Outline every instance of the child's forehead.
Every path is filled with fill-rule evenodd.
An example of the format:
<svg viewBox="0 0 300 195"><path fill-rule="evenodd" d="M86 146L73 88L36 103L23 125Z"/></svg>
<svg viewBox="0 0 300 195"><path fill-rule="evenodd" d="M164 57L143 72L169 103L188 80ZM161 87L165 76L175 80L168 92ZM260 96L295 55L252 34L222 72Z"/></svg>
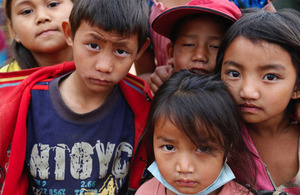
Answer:
<svg viewBox="0 0 300 195"><path fill-rule="evenodd" d="M205 121L200 118L196 116L190 116L190 118L194 122L190 122L190 120L186 120L182 118L179 116L170 115L170 116L163 115L158 118L157 119L155 123L155 130L159 130L158 131L167 129L167 127L171 127L177 131L177 130L188 136L190 136L190 134L198 134L200 137L205 138L209 136L209 134L215 134L215 127L211 126L205 122Z"/></svg>
<svg viewBox="0 0 300 195"><path fill-rule="evenodd" d="M111 38L120 41L138 40L138 36L137 32L131 33L128 32L128 33L121 32L116 29L110 29L108 30L102 27L103 26L92 25L90 22L86 21L82 21L80 25L75 34L78 32L78 29L83 29L82 31L86 33L91 34L97 35L99 36L94 36L94 38L100 38L98 39L104 38L101 36L107 36Z"/></svg>

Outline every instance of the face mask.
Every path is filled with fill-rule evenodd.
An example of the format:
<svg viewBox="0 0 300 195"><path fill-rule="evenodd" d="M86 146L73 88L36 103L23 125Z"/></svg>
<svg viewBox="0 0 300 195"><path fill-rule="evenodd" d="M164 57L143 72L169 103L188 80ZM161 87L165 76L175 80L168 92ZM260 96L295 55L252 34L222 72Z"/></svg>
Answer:
<svg viewBox="0 0 300 195"><path fill-rule="evenodd" d="M219 188L228 182L235 178L235 177L232 171L229 166L225 163L217 179L209 186L205 189L200 192L199 192L194 195L206 195L210 193ZM148 169L154 177L168 189L179 195L187 195L177 191L174 187L167 183L160 173L156 163L155 160L148 168Z"/></svg>

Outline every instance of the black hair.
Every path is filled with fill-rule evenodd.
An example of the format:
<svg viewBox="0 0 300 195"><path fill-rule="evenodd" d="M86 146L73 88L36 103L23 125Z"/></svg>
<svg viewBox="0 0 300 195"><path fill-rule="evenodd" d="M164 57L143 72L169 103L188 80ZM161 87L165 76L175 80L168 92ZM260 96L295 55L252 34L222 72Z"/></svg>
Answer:
<svg viewBox="0 0 300 195"><path fill-rule="evenodd" d="M20 42L17 42L13 39L11 43L11 48L13 55L13 57L7 60L3 65L10 64L14 61L17 61L18 65L22 68L20 69L26 69L38 67L38 64L31 52L30 50L23 46L24 45ZM3 2L5 9L6 20L7 20L10 25L12 25L11 22L12 22L11 13L12 8L11 6L12 0L4 0ZM74 4L74 0L70 0L73 2Z"/></svg>
<svg viewBox="0 0 300 195"><path fill-rule="evenodd" d="M234 167L238 172L243 173L243 181L249 183L253 187L255 180L255 165L251 154L243 140L242 122L238 110L236 103L228 90L226 84L216 76L199 75L186 70L182 70L173 74L170 79L164 82L155 95L150 109L143 138L145 142L147 150L148 163L151 164L155 159L153 149L153 137L155 126L159 120L169 120L180 130L190 138L191 142L200 147L203 141L208 139L217 145L220 149L224 151L224 161L227 156L229 166ZM250 166L254 171L249 171Z"/></svg>
<svg viewBox="0 0 300 195"><path fill-rule="evenodd" d="M221 43L217 56L217 62L215 70L217 74L221 73L221 69L225 52L228 46L232 43L234 39L241 36L247 38L255 44L259 44L263 41L281 46L282 48L290 54L292 62L295 67L297 71L297 79L295 85L298 85L300 74L300 13L293 9L283 9L273 13L267 12L263 10L259 9L251 9L248 11L246 10L242 17L229 28L225 34ZM291 100L289 104L287 110L289 114L294 107L294 100Z"/></svg>
<svg viewBox="0 0 300 195"><path fill-rule="evenodd" d="M88 22L91 26L95 26L101 28L106 31L114 31L122 35L130 36L132 34L137 34L138 38L139 50L146 41L147 37L148 23L149 11L149 7L146 0L75 0L73 8L71 12L69 21L71 26L72 37L74 37L76 32L80 25L82 21Z"/></svg>

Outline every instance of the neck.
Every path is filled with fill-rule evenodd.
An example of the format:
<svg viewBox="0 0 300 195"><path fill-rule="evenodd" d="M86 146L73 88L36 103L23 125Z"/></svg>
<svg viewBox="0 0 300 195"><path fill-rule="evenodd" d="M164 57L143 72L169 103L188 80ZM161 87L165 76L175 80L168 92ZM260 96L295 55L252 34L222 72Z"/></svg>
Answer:
<svg viewBox="0 0 300 195"><path fill-rule="evenodd" d="M32 54L37 62L38 66L41 67L50 66L62 63L66 61L72 61L73 59L72 52L72 48L68 46L66 46L66 47L59 51L43 53L40 53L32 52Z"/></svg>
<svg viewBox="0 0 300 195"><path fill-rule="evenodd" d="M282 119L276 118L274 118L267 121L265 121L258 123L245 123L247 130L251 133L249 134L254 133L261 136L267 136L265 137L275 136L279 134L283 133L287 130L290 125L290 120L288 116L286 115L280 118Z"/></svg>
<svg viewBox="0 0 300 195"><path fill-rule="evenodd" d="M96 109L102 105L105 101L113 89L103 92L94 92L88 89L79 76L78 76L76 71L75 71L59 84L59 90L61 94L63 100L68 107L73 111L77 113L82 114L90 112Z"/></svg>

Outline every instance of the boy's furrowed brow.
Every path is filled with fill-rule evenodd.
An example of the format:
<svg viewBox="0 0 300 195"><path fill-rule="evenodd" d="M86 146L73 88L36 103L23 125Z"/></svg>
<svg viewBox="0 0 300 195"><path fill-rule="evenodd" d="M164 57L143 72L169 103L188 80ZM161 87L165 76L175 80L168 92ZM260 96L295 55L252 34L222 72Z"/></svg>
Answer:
<svg viewBox="0 0 300 195"><path fill-rule="evenodd" d="M171 143L175 143L178 142L173 139L168 138L163 136L157 136L156 138L157 140L161 140L165 142Z"/></svg>
<svg viewBox="0 0 300 195"><path fill-rule="evenodd" d="M104 39L100 36L98 36L94 34L90 33L92 34L89 34L93 39L101 41L105 41L105 39Z"/></svg>

